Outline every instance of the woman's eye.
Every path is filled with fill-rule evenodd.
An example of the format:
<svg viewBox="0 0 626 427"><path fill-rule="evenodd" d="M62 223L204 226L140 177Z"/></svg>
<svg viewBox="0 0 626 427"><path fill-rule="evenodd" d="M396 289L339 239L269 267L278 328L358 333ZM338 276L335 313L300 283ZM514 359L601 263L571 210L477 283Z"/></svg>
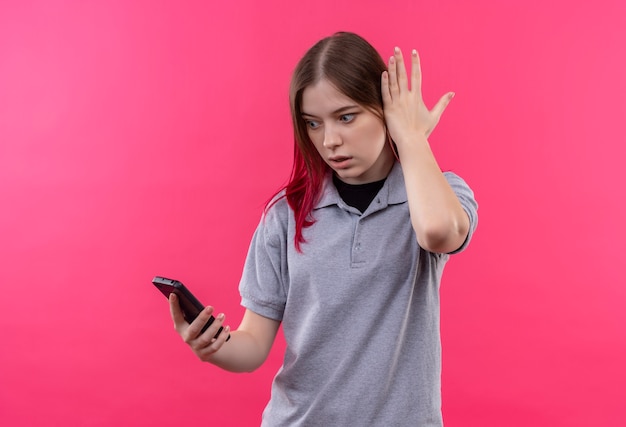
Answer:
<svg viewBox="0 0 626 427"><path fill-rule="evenodd" d="M307 120L306 122L307 126L311 129L316 129L320 126L319 122L312 120Z"/></svg>
<svg viewBox="0 0 626 427"><path fill-rule="evenodd" d="M344 123L348 123L354 120L355 116L355 114L345 114L341 116L340 117L340 121Z"/></svg>

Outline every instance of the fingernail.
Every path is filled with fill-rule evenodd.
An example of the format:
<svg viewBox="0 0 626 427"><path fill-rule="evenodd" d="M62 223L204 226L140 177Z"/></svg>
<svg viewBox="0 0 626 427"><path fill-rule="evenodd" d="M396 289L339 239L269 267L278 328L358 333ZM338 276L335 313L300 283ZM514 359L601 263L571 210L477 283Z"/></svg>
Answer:
<svg viewBox="0 0 626 427"><path fill-rule="evenodd" d="M395 58L392 56L389 61L391 65L392 64L395 63Z"/></svg>
<svg viewBox="0 0 626 427"><path fill-rule="evenodd" d="M225 316L224 313L220 313L217 317L217 319L221 321L222 320L223 320Z"/></svg>
<svg viewBox="0 0 626 427"><path fill-rule="evenodd" d="M396 46L394 49L394 53L398 54L399 52L400 54L400 48Z"/></svg>
<svg viewBox="0 0 626 427"><path fill-rule="evenodd" d="M412 55L415 56L417 56L417 50L415 49L412 50Z"/></svg>

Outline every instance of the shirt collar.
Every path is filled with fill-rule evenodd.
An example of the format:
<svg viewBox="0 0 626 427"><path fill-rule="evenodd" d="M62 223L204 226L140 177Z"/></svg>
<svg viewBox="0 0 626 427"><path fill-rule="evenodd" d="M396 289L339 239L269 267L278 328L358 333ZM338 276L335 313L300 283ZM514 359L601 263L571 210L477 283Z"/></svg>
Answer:
<svg viewBox="0 0 626 427"><path fill-rule="evenodd" d="M383 186L376 197L380 202L381 208L393 204L399 204L407 202L407 197L402 170L400 164L396 160ZM326 175L323 186L322 194L314 209L319 209L333 205L344 205L337 190L332 181L332 171L329 171Z"/></svg>

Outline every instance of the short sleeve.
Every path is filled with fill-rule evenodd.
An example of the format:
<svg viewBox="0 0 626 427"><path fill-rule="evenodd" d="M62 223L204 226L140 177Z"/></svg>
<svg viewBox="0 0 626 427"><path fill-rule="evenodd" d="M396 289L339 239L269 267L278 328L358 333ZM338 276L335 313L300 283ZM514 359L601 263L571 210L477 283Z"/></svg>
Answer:
<svg viewBox="0 0 626 427"><path fill-rule="evenodd" d="M288 282L287 261L287 207L284 199L274 204L262 218L252 238L248 252L239 286L242 306L262 316L276 320L282 320L287 297ZM280 216L281 209L285 215Z"/></svg>
<svg viewBox="0 0 626 427"><path fill-rule="evenodd" d="M469 229L468 234L463 244L450 254L462 252L469 244L478 224L478 205L472 190L464 180L459 176L451 172L444 172L444 175L460 202L469 219Z"/></svg>

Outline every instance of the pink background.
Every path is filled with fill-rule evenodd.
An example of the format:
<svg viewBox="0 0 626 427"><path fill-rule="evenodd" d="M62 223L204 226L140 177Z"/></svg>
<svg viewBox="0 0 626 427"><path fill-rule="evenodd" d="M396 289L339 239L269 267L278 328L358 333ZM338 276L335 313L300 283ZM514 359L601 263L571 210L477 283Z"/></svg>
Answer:
<svg viewBox="0 0 626 427"><path fill-rule="evenodd" d="M253 374L229 374L199 362L173 331L165 299L154 290L149 280L156 274L182 279L204 303L215 305L236 327L242 313L237 286L248 244L266 199L286 180L291 166L292 140L287 99L289 77L297 60L313 42L340 29L361 33L387 57L395 46L421 51L425 97L430 106L448 89L457 94L430 141L443 169L459 172L475 190L480 206L480 226L469 251L453 258L446 271L442 285L443 409L447 426L620 426L626 424L626 282L623 268L626 233L624 125L626 121L626 3L620 0L595 2L407 1L320 0L315 2L120 1L97 2L15 1L0 3L0 260L2 279L0 305L0 424L9 426L90 425L258 425L284 345L281 336L265 366Z"/></svg>

